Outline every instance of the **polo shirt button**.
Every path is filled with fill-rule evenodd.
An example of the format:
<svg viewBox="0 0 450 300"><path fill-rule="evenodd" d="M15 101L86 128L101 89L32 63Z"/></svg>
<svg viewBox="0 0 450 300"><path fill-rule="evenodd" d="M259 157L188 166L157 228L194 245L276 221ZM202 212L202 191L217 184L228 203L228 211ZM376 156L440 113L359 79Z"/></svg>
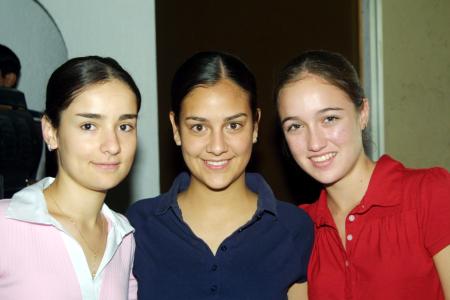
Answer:
<svg viewBox="0 0 450 300"><path fill-rule="evenodd" d="M214 263L211 267L211 271L216 271L218 268L219 267L215 264Z"/></svg>
<svg viewBox="0 0 450 300"><path fill-rule="evenodd" d="M347 236L347 240L350 241L353 239L353 235L352 234L348 234Z"/></svg>
<svg viewBox="0 0 450 300"><path fill-rule="evenodd" d="M215 293L216 292L218 288L217 285L213 285L210 287L210 291L213 293Z"/></svg>
<svg viewBox="0 0 450 300"><path fill-rule="evenodd" d="M356 218L355 215L349 215L348 219L350 222L354 222Z"/></svg>
<svg viewBox="0 0 450 300"><path fill-rule="evenodd" d="M345 266L348 267L349 267L350 263L347 259L345 262Z"/></svg>
<svg viewBox="0 0 450 300"><path fill-rule="evenodd" d="M226 245L222 245L220 248L222 252L223 250L223 252L227 251L227 246Z"/></svg>

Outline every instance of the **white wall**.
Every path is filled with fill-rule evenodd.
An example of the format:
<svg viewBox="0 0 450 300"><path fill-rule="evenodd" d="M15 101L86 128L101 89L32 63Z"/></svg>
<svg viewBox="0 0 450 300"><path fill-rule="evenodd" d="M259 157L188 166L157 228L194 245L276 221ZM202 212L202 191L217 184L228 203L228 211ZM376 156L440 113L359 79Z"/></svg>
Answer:
<svg viewBox="0 0 450 300"><path fill-rule="evenodd" d="M45 89L48 79L55 68L67 60L67 51L63 39L56 26L42 7L36 2L29 0L0 0L0 44L6 45L14 51L20 59L22 66L22 75L19 83L18 88L25 93L28 107L32 109L42 111L45 105Z"/></svg>
<svg viewBox="0 0 450 300"><path fill-rule="evenodd" d="M142 105L139 118L138 130L139 136L139 148L134 167L131 174L131 196L133 201L146 197L159 194L159 166L158 143L157 101L155 23L154 0L131 0L127 1L119 0L78 0L74 1L54 0L40 0L39 2L45 7L59 28L67 46L69 59L76 56L92 55L109 56L114 58L127 70L131 73L142 93Z"/></svg>

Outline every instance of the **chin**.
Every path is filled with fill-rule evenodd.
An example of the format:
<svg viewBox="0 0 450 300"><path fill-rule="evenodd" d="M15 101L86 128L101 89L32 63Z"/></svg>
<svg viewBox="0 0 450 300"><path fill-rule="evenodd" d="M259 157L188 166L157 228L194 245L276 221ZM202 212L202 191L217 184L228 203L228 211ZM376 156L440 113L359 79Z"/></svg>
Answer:
<svg viewBox="0 0 450 300"><path fill-rule="evenodd" d="M91 185L90 190L97 192L105 193L109 190L116 186L117 185L95 185L97 186L92 186Z"/></svg>
<svg viewBox="0 0 450 300"><path fill-rule="evenodd" d="M90 189L99 192L106 192L111 189L117 186L122 180L123 179L119 179L101 180L96 179L98 180L92 182L95 182L95 186L91 183Z"/></svg>
<svg viewBox="0 0 450 300"><path fill-rule="evenodd" d="M334 185L334 184L338 182L338 180L321 180L323 181L316 180L318 181L325 187L329 187Z"/></svg>
<svg viewBox="0 0 450 300"><path fill-rule="evenodd" d="M228 188L231 184L231 182L226 182L220 181L222 182L206 182L204 183L207 188L214 191L222 191Z"/></svg>
<svg viewBox="0 0 450 300"><path fill-rule="evenodd" d="M304 169L303 169L306 173L320 183L327 186L331 185L339 181L340 177L335 174L327 174L324 172L318 172L314 170L315 171L310 172L310 170Z"/></svg>
<svg viewBox="0 0 450 300"><path fill-rule="evenodd" d="M237 178L232 177L225 175L227 174L218 175L220 174L217 174L208 176L202 178L201 182L209 189L215 191L222 191L226 189L232 185L235 182Z"/></svg>

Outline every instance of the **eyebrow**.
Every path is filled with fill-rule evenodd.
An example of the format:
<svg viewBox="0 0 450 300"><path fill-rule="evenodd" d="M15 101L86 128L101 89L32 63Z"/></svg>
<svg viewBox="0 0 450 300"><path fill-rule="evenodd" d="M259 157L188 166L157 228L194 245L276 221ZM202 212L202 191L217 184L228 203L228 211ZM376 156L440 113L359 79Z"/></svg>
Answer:
<svg viewBox="0 0 450 300"><path fill-rule="evenodd" d="M330 111L342 111L343 109L344 108L336 107L327 107L329 108L325 108L318 111L318 114L320 114Z"/></svg>
<svg viewBox="0 0 450 300"><path fill-rule="evenodd" d="M342 111L343 109L344 108L336 107L329 107L322 109L317 112L317 114L322 114L331 111ZM284 118L281 122L281 126L282 125L286 122L292 120L298 120L298 118L293 116L292 116Z"/></svg>
<svg viewBox="0 0 450 300"><path fill-rule="evenodd" d="M137 119L137 114L124 114L120 116L119 119L120 120L135 119Z"/></svg>
<svg viewBox="0 0 450 300"><path fill-rule="evenodd" d="M102 115L101 114L87 113L79 113L75 115L78 116L91 119L101 119L102 117ZM136 119L137 119L137 114L124 114L119 117L119 120Z"/></svg>
<svg viewBox="0 0 450 300"><path fill-rule="evenodd" d="M186 120L192 120L201 122L205 122L207 119L205 118L193 116L189 116L184 119Z"/></svg>
<svg viewBox="0 0 450 300"><path fill-rule="evenodd" d="M296 117L287 117L282 120L281 121L281 125L282 125L286 122L292 120L298 120L298 118Z"/></svg>
<svg viewBox="0 0 450 300"><path fill-rule="evenodd" d="M242 117L242 116L246 117L249 116L245 113L239 113L225 118L225 121L229 121ZM194 116L189 116L184 119L186 120L192 120L202 122L206 122L207 120L206 118Z"/></svg>
<svg viewBox="0 0 450 300"><path fill-rule="evenodd" d="M239 113L234 115L233 115L229 117L225 118L225 121L229 121L242 117L242 116L247 117L247 114L245 113Z"/></svg>

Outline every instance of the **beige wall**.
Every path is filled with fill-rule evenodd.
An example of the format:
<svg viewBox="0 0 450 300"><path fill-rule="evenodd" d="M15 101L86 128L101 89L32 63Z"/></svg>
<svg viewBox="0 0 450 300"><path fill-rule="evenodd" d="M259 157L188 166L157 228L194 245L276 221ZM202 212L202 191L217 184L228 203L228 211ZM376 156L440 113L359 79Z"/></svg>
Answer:
<svg viewBox="0 0 450 300"><path fill-rule="evenodd" d="M389 0L383 2L382 20L383 24L384 88L385 126L385 151L400 160L406 165L412 167L426 167L440 164L450 170L450 0Z"/></svg>

